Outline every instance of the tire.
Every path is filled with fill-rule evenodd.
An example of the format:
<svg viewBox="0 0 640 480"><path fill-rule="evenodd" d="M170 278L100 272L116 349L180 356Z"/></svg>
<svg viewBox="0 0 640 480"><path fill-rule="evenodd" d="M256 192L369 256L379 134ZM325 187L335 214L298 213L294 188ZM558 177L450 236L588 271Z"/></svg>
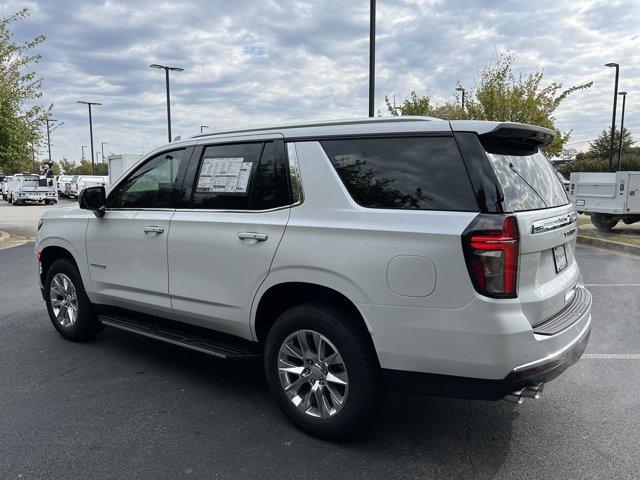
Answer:
<svg viewBox="0 0 640 480"><path fill-rule="evenodd" d="M50 205L50 201L46 199L45 201L44 199L44 205L48 205L46 206Z"/></svg>
<svg viewBox="0 0 640 480"><path fill-rule="evenodd" d="M610 215L605 214L593 213L591 216L591 221L594 226L598 229L605 232L609 231L614 228L617 224L619 220L617 217Z"/></svg>
<svg viewBox="0 0 640 480"><path fill-rule="evenodd" d="M11 195L9 198L8 196L8 203L11 204L13 203Z"/></svg>
<svg viewBox="0 0 640 480"><path fill-rule="evenodd" d="M322 303L309 303L293 307L285 312L276 320L267 337L265 348L265 372L268 385L280 408L289 419L300 428L311 435L332 440L339 440L355 435L377 411L384 396L385 388L379 363L368 332L362 327L357 318L342 309ZM317 349L313 346L308 351L315 359L308 363L309 359L302 348L299 334L306 338L309 345L317 344L314 339L323 338L322 356L335 359L331 365L318 361ZM282 351L286 356L286 360L298 373L280 371ZM302 407L296 406L285 391L285 385L295 384L288 390L294 399L303 399L297 403ZM346 386L342 385L337 381L346 381ZM286 349L285 344L290 345L293 349ZM321 401L325 409L318 408ZM336 350L340 356L331 355ZM333 400L341 397L343 402Z"/></svg>
<svg viewBox="0 0 640 480"><path fill-rule="evenodd" d="M60 335L68 340L81 342L92 340L102 331L103 327L98 318L97 313L86 294L81 278L74 263L65 257L53 262L46 274L44 285L44 293L45 301L50 318L54 326ZM54 301L61 302L61 297L65 297L63 301L75 307L75 318L66 316L63 307L59 307L59 303L54 307L52 303L52 283L60 295ZM73 288L68 287L67 282L69 282ZM72 313L74 309L66 309ZM72 298L75 293L75 302Z"/></svg>

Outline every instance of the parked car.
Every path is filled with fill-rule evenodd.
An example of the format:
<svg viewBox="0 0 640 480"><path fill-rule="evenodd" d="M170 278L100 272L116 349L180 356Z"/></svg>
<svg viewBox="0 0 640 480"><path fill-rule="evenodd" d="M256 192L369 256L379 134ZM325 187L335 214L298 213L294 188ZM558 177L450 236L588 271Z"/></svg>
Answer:
<svg viewBox="0 0 640 480"><path fill-rule="evenodd" d="M108 176L90 175L76 175L68 182L66 182L65 187L66 195L71 198L78 198L81 192L85 187L85 185L93 186L100 185L104 186L108 185Z"/></svg>
<svg viewBox="0 0 640 480"><path fill-rule="evenodd" d="M58 199L57 192L52 183L51 186L46 178L41 179L38 174L23 173L14 175L9 196L9 202L17 206L32 202L42 202L46 205L57 203Z"/></svg>
<svg viewBox="0 0 640 480"><path fill-rule="evenodd" d="M107 325L226 359L263 357L267 383L280 408L299 428L324 438L340 438L354 433L379 409L386 389L470 398L520 400L540 396L543 386L579 359L590 337L591 295L585 288L575 258L577 216L553 170L539 149L554 140L553 131L531 125L478 121L445 121L423 117L402 117L314 123L205 134L166 145L149 154L105 192L103 187L85 188L77 207L45 212L35 242L38 277L52 323L62 337L79 342L93 338Z"/></svg>

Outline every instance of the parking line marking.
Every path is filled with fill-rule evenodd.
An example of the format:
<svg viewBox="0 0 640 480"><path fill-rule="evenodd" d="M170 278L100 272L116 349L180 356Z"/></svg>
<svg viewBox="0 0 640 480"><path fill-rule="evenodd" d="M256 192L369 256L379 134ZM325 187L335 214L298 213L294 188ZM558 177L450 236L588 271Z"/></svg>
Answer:
<svg viewBox="0 0 640 480"><path fill-rule="evenodd" d="M634 360L640 360L640 354L584 354L581 358L596 359L613 359Z"/></svg>
<svg viewBox="0 0 640 480"><path fill-rule="evenodd" d="M640 283L631 283L629 284L585 284L586 287L640 287Z"/></svg>

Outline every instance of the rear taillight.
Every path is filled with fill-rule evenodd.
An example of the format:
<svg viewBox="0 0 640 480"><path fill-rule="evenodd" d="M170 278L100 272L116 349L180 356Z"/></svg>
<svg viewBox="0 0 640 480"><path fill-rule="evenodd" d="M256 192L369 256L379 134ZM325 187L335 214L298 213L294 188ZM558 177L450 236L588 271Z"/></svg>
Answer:
<svg viewBox="0 0 640 480"><path fill-rule="evenodd" d="M500 298L513 298L517 297L516 289L519 245L519 232L516 216L490 215L482 214L477 216L462 235L463 248L468 269L473 285L478 292L489 297Z"/></svg>

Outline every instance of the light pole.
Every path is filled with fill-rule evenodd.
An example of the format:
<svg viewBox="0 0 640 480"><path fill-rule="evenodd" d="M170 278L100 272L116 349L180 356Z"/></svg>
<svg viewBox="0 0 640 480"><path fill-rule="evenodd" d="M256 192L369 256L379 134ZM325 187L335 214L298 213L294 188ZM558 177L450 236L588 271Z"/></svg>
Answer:
<svg viewBox="0 0 640 480"><path fill-rule="evenodd" d="M103 104L96 102L81 101L77 101L76 103L88 105L89 119L90 133L91 157L92 169L92 174L96 175L95 174L94 151L93 133L92 128L92 105L100 106Z"/></svg>
<svg viewBox="0 0 640 480"><path fill-rule="evenodd" d="M201 125L200 128L200 132L203 133L203 130L204 128L209 129L210 127L206 125Z"/></svg>
<svg viewBox="0 0 640 480"><path fill-rule="evenodd" d="M623 147L624 125L625 108L627 91L622 91L617 94L623 97L622 103L621 124L621 132L619 141L618 162L618 171L622 170L621 169L622 147Z"/></svg>
<svg viewBox="0 0 640 480"><path fill-rule="evenodd" d="M85 155L84 150L86 147L85 145L81 145L82 152L81 161L85 159Z"/></svg>
<svg viewBox="0 0 640 480"><path fill-rule="evenodd" d="M171 142L171 124L170 101L170 94L169 75L169 71L182 71L185 69L178 67L172 67L156 64L152 64L148 66L151 68L164 69L165 73L166 86L167 108L168 135L168 141Z"/></svg>
<svg viewBox="0 0 640 480"><path fill-rule="evenodd" d="M619 70L619 63L608 63L604 66L615 68L615 82L614 91L613 112L612 116L611 139L610 145L609 160L608 171L612 171L612 166L614 149L615 141L615 126L617 103L618 90Z"/></svg>
<svg viewBox="0 0 640 480"><path fill-rule="evenodd" d="M370 34L369 57L369 108L368 117L374 117L375 77L375 39L376 17L376 0L370 0Z"/></svg>
<svg viewBox="0 0 640 480"><path fill-rule="evenodd" d="M104 145L109 143L105 142L101 142L101 153L102 163L106 162L105 161L104 154Z"/></svg>
<svg viewBox="0 0 640 480"><path fill-rule="evenodd" d="M48 119L44 120L46 121L47 138L48 150L48 160L50 164L51 162L51 149L50 134L51 130L50 128L50 124L57 121L58 120L46 118Z"/></svg>
<svg viewBox="0 0 640 480"><path fill-rule="evenodd" d="M465 98L465 90L463 87L459 86L460 87L455 88L455 90L461 92L461 106L462 110L464 110Z"/></svg>

